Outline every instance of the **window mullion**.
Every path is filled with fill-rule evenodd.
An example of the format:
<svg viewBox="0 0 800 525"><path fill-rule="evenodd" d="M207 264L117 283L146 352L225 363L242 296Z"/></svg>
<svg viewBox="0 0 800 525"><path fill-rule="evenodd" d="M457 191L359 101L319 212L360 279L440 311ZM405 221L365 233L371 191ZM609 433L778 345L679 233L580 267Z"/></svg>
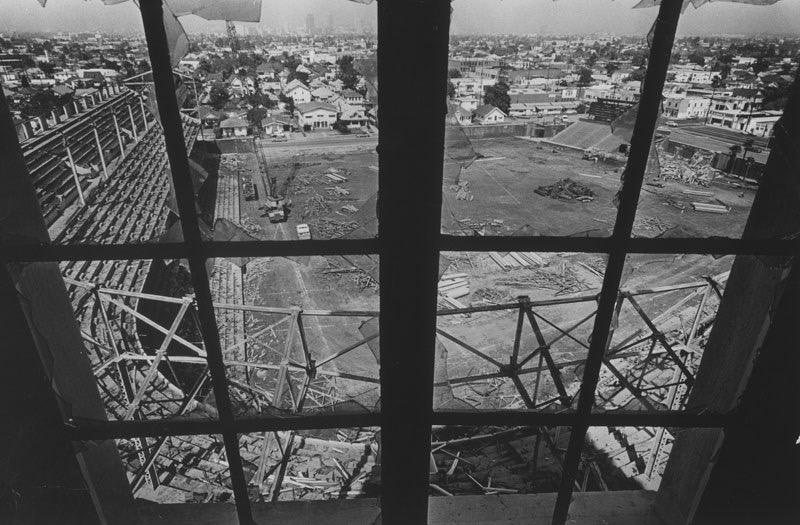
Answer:
<svg viewBox="0 0 800 525"><path fill-rule="evenodd" d="M656 20L644 86L632 137L628 163L623 173L624 181L622 185L619 206L615 223L609 260L605 273L578 402L578 422L572 429L564 463L561 482L552 521L554 525L560 525L566 522L575 480L595 398L595 392L608 338L627 252L652 139L661 103L663 89L683 0L662 0Z"/></svg>
<svg viewBox="0 0 800 525"><path fill-rule="evenodd" d="M422 0L415 2L378 1L378 39L380 95L379 181L380 305L381 356L380 363L381 397L381 504L383 524L427 523L427 514L433 387L434 352L442 176L450 4L449 0Z"/></svg>
<svg viewBox="0 0 800 525"><path fill-rule="evenodd" d="M207 356L226 452L240 525L251 525L252 517L248 493L241 460L237 434L234 430L234 416L229 396L225 370L207 270L204 257L195 200L174 83L166 31L163 22L163 11L162 0L144 0L140 4L158 105L180 216L180 222L188 254L188 259L203 339L206 346Z"/></svg>

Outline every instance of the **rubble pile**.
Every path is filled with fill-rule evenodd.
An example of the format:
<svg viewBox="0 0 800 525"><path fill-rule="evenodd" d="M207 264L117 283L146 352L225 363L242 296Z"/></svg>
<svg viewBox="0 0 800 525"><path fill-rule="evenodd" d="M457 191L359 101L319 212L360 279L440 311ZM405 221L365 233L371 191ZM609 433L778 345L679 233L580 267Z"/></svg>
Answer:
<svg viewBox="0 0 800 525"><path fill-rule="evenodd" d="M663 233L673 227L674 225L664 222L657 216L650 217L637 219L637 220L634 224L634 230L654 231L659 234Z"/></svg>
<svg viewBox="0 0 800 525"><path fill-rule="evenodd" d="M468 429L449 427L434 432L432 447L430 486L432 495L448 496L474 494L482 495L545 492L556 490L561 472L559 452L552 450L568 437L568 432L551 431L541 433L541 443L537 443L537 429L532 427L508 429L499 429L495 427L483 427Z"/></svg>
<svg viewBox="0 0 800 525"><path fill-rule="evenodd" d="M377 447L373 431L353 430L346 436L338 436L343 441L296 435L292 441L293 446L286 470L281 479L280 500L320 500L349 498L367 495L373 468L376 463ZM257 466L263 449L264 441L261 436L244 434L242 438L242 457L246 464ZM276 477L281 474L277 470L267 476L262 494L276 482ZM279 450L273 450L270 456L270 463L280 461ZM289 432L279 432L278 437L282 443L287 442Z"/></svg>
<svg viewBox="0 0 800 525"><path fill-rule="evenodd" d="M314 195L304 202L304 209L302 215L303 218L321 215L330 212L330 208L324 197L318 194Z"/></svg>
<svg viewBox="0 0 800 525"><path fill-rule="evenodd" d="M500 304L507 301L506 294L492 288L482 287L473 292L474 302L482 301L483 302L495 304Z"/></svg>
<svg viewBox="0 0 800 525"><path fill-rule="evenodd" d="M297 195L306 194L312 190L311 186L311 182L307 176L303 175L296 175L290 182L287 189L288 189L289 194Z"/></svg>
<svg viewBox="0 0 800 525"><path fill-rule="evenodd" d="M591 286L579 277L574 270L567 265L565 260L556 268L538 268L525 271L523 275L505 278L495 281L495 284L499 286L507 286L517 288L542 288L554 290L556 296L565 294L578 292L591 289Z"/></svg>
<svg viewBox="0 0 800 525"><path fill-rule="evenodd" d="M539 186L534 192L543 196L561 200L577 200L583 202L590 202L594 200L595 194L591 189L569 178L565 178L549 186Z"/></svg>
<svg viewBox="0 0 800 525"><path fill-rule="evenodd" d="M358 223L353 221L338 221L333 219L322 217L308 224L312 231L313 238L318 239L332 239L341 237L349 233L358 227Z"/></svg>
<svg viewBox="0 0 800 525"><path fill-rule="evenodd" d="M462 181L455 185L451 185L450 190L456 193L456 200L472 201L474 198L474 196L469 189L469 181Z"/></svg>
<svg viewBox="0 0 800 525"><path fill-rule="evenodd" d="M241 178L242 194L245 199L249 201L257 199L256 190L254 185L250 176L243 175Z"/></svg>
<svg viewBox="0 0 800 525"><path fill-rule="evenodd" d="M361 291L369 289L377 289L378 285L377 280L364 270L355 266L340 267L328 258L326 268L319 270L323 275L336 278L339 282L343 276L349 276L352 283Z"/></svg>
<svg viewBox="0 0 800 525"><path fill-rule="evenodd" d="M659 154L660 171L662 178L675 180L690 184L698 184L706 187L713 179L717 170L711 166L713 159L713 154L703 154L696 151L690 159L685 159L678 156L671 155Z"/></svg>
<svg viewBox="0 0 800 525"><path fill-rule="evenodd" d="M220 168L222 168L231 171L242 170L246 168L246 164L245 160L246 156L245 154L226 154L221 156L220 161Z"/></svg>

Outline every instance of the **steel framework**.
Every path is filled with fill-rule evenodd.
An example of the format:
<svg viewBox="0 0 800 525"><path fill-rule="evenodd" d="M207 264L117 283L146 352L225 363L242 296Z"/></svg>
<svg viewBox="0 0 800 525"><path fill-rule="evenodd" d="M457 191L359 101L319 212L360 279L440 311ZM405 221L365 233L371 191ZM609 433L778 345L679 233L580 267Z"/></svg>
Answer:
<svg viewBox="0 0 800 525"><path fill-rule="evenodd" d="M95 298L95 327L91 333L82 332L85 341L93 351L94 371L98 384L110 399L117 399L122 408L115 413L121 421L181 417L198 407L198 397L209 381L207 355L202 342L193 342L177 334L182 321L196 319L195 302L192 296L176 297L114 289L66 278L66 284L89 292ZM608 403L622 392L638 401L646 411L680 411L692 383L701 351L698 341L709 330L716 308L707 308L712 297L721 298L722 288L727 279L727 272L689 283L618 291L612 326L617 330L623 306L628 305L642 325L616 341L611 331L602 364L614 385L599 389L596 403L599 409L622 408ZM597 293L585 293L564 297L532 301L526 295L508 303L438 310L439 319L493 312L516 317L513 339L507 351L508 363L438 326L438 338L471 354L492 370L475 367L468 373L433 383L434 388L455 389L489 381L499 394L501 388L510 387L516 394L504 397L501 408L540 411L572 412L581 381L564 380L564 370L585 365L585 359L559 360L558 349L567 341L588 352L589 345L575 335L595 317L596 309L565 327L549 319L545 309L597 302ZM347 401L345 397L320 387L329 381L354 381L376 386L379 378L336 369L337 360L362 346L376 343L380 333L371 333L324 356L310 344L304 318L315 317L373 319L379 311L316 310L221 303L212 303L215 311L232 310L278 316L278 320L244 335L242 339L222 350L223 356L235 354L242 346L266 344L260 339L279 328L286 331L277 362L224 359L229 389L250 398L256 408L293 414L323 411L337 404L364 414L371 409ZM257 471L251 483L273 501L277 501L298 430L290 430L281 439L277 431L261 431L262 447ZM130 483L135 492L146 483L158 487L156 461L168 439L165 434L148 447L146 438L133 438L139 465ZM158 348L121 350L119 342L131 338L125 331L130 324L119 322L120 314L131 316L164 336ZM165 399L157 399L168 381L158 369L167 366L174 376L174 364L195 365L202 370L191 388L184 392L175 386ZM123 301L127 299L152 301L177 307L170 325L163 326ZM658 427L646 458L648 479L658 475L656 467L663 463L664 450L671 437L663 427ZM234 368L271 373L274 385L269 391L253 381L238 381L229 371ZM639 303L642 297L671 294L672 305L651 318ZM669 336L659 326L688 311L691 315L690 328L679 337ZM558 449L546 426L536 427L537 450L540 438L561 463L565 451ZM602 477L592 459L584 457L585 477L591 472L603 487ZM537 341L533 348L525 348L522 335L527 324ZM179 345L191 355L168 355L172 343ZM108 377L117 383L122 399L108 391ZM665 382L650 377L654 369L671 377ZM270 467L268 457L277 450L281 459ZM434 443L434 451L443 450L450 443ZM574 484L577 490L585 489L587 478ZM301 360L292 354L298 341Z"/></svg>

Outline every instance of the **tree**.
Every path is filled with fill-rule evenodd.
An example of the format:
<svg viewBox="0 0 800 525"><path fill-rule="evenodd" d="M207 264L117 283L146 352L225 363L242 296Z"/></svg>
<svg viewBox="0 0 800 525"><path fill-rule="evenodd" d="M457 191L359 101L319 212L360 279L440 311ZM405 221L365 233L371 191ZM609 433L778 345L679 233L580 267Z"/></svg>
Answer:
<svg viewBox="0 0 800 525"><path fill-rule="evenodd" d="M48 62L39 62L38 65L39 69L47 76L51 76L55 70L55 66L52 64Z"/></svg>
<svg viewBox="0 0 800 525"><path fill-rule="evenodd" d="M349 134L352 132L351 131L345 123L341 120L337 119L335 123L332 126L333 129L338 131L343 134Z"/></svg>
<svg viewBox="0 0 800 525"><path fill-rule="evenodd" d="M456 68L452 68L448 70L448 78L453 79L461 78L462 76L460 70Z"/></svg>
<svg viewBox="0 0 800 525"><path fill-rule="evenodd" d="M609 77L611 77L614 73L615 72L620 69L620 67L617 63L613 62L607 62L605 66L606 72Z"/></svg>
<svg viewBox="0 0 800 525"><path fill-rule="evenodd" d="M770 63L763 58L758 58L751 66L753 73L757 75L758 74L765 71L770 68Z"/></svg>
<svg viewBox="0 0 800 525"><path fill-rule="evenodd" d="M598 58L598 56L594 53L592 53L586 58L585 63L589 68L593 67L596 62Z"/></svg>
<svg viewBox="0 0 800 525"><path fill-rule="evenodd" d="M643 68L639 68L634 70L628 75L628 80L631 81L643 81L645 76L645 71L647 71Z"/></svg>
<svg viewBox="0 0 800 525"><path fill-rule="evenodd" d="M268 112L266 108L262 107L254 107L247 112L247 118L251 125L260 127L261 121L267 116Z"/></svg>
<svg viewBox="0 0 800 525"><path fill-rule="evenodd" d="M456 94L456 90L455 86L452 82L452 81L448 80L447 83L447 97L451 99L453 99L454 98Z"/></svg>
<svg viewBox="0 0 800 525"><path fill-rule="evenodd" d="M705 58L700 54L696 52L694 52L688 56L687 60L691 63L701 66L701 67L705 65Z"/></svg>
<svg viewBox="0 0 800 525"><path fill-rule="evenodd" d="M294 113L295 106L294 105L294 100L290 97L288 97L282 93L278 95L280 102L285 104L287 111L290 115Z"/></svg>
<svg viewBox="0 0 800 525"><path fill-rule="evenodd" d="M358 73L355 69L352 56L348 55L344 55L336 61L338 69L337 78L343 82L343 86L348 89L355 89L357 82L358 84L359 77Z"/></svg>
<svg viewBox="0 0 800 525"><path fill-rule="evenodd" d="M713 107L714 102L714 98L717 89L723 85L721 78L717 75L712 77L711 85L712 87L712 93L709 108L706 112L706 116L705 119L704 124L707 124L710 112Z"/></svg>
<svg viewBox="0 0 800 525"><path fill-rule="evenodd" d="M505 113L508 114L510 108L511 102L510 96L508 95L509 87L505 82L499 82L485 89L484 103L493 105Z"/></svg>
<svg viewBox="0 0 800 525"><path fill-rule="evenodd" d="M226 91L224 87L220 86L213 86L209 93L210 105L216 110L222 109L227 103L230 99L230 94Z"/></svg>
<svg viewBox="0 0 800 525"><path fill-rule="evenodd" d="M579 75L578 83L585 86L591 83L593 79L592 76L592 70L585 68L581 68Z"/></svg>

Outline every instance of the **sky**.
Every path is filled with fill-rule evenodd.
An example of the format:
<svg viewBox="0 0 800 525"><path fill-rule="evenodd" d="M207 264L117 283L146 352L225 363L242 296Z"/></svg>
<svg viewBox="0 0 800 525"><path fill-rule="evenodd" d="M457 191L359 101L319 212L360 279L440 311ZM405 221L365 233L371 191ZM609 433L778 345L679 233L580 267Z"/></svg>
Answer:
<svg viewBox="0 0 800 525"><path fill-rule="evenodd" d="M597 33L646 35L657 13L657 8L631 9L639 0L454 0L451 32L458 34L472 33L525 34L582 34ZM141 31L141 22L133 2L105 7L101 0L49 0L45 9L35 0L0 0L0 32L19 31L85 31L122 32ZM680 35L735 34L771 33L800 35L800 0L782 0L774 6L754 6L721 2L705 5L697 10L690 7L682 17L678 30ZM376 19L376 5L365 6L342 0L263 0L261 26L279 28L286 24L297 27L304 26L306 14L314 14L316 27L325 27L331 15L335 25L353 25L356 19ZM207 22L195 16L181 17L188 32L221 31L224 26L219 22Z"/></svg>

